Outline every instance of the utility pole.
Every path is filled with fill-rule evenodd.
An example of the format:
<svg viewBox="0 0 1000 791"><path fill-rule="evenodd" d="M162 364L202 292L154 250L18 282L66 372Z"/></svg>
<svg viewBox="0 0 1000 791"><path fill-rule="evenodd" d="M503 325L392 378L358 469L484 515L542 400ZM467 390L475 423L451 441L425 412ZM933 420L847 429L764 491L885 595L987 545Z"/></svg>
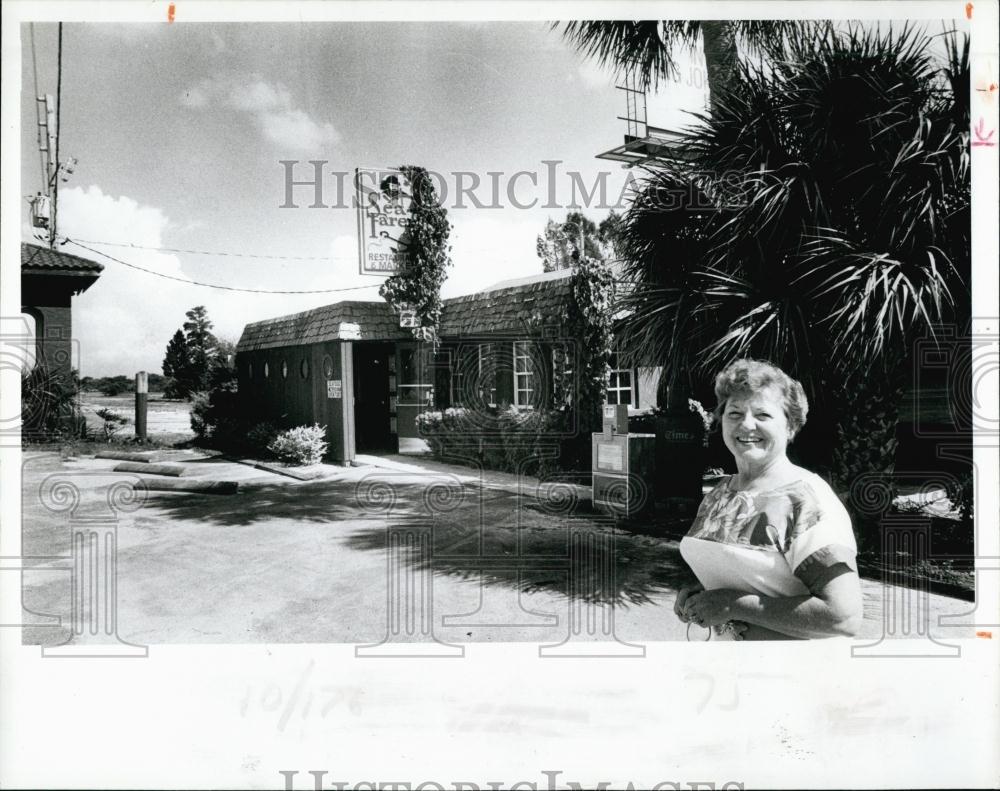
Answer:
<svg viewBox="0 0 1000 791"><path fill-rule="evenodd" d="M32 226L47 230L51 247L53 221L51 200L53 183L55 183L57 172L55 167L54 156L56 144L56 118L55 101L49 93L45 95L36 95L36 112L38 147L42 160L42 175L44 194L40 192L29 199L32 207Z"/></svg>
<svg viewBox="0 0 1000 791"><path fill-rule="evenodd" d="M60 171L60 160L59 156L60 142L61 110L62 55L63 22L58 22L57 64L57 84L55 122L55 160L53 176L51 180L53 187L52 214L49 232L49 245L51 249L55 248L58 211L58 187Z"/></svg>
<svg viewBox="0 0 1000 791"><path fill-rule="evenodd" d="M55 249L57 234L58 197L60 179L65 181L67 175L72 173L77 160L72 158L64 165L60 158L61 94L62 72L62 23L58 24L57 87L55 98L50 94L38 95L36 90L36 117L38 128L38 141L39 151L44 154L43 172L44 192L29 198L32 209L32 224L37 228L47 229L49 247Z"/></svg>

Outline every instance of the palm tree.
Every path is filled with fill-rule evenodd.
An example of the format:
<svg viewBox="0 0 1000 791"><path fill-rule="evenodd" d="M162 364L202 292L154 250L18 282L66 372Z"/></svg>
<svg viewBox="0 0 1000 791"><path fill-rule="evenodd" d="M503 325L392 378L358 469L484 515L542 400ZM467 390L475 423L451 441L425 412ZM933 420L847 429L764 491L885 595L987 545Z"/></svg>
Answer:
<svg viewBox="0 0 1000 791"><path fill-rule="evenodd" d="M656 89L661 81L676 75L675 55L680 48L694 49L700 38L703 46L710 102L712 107L731 85L737 74L739 59L738 43L750 54L764 56L778 52L785 37L805 28L813 28L820 24L803 21L769 21L747 20L694 21L654 20L630 21L593 21L554 22L553 29L562 28L564 37L582 53L619 72L630 72L635 75L640 90Z"/></svg>
<svg viewBox="0 0 1000 791"><path fill-rule="evenodd" d="M677 51L686 48L693 51L700 38L703 47L710 107L713 114L724 95L732 89L738 74L740 45L748 55L755 55L761 59L781 56L785 40L789 37L827 28L827 23L804 21L749 20L685 21L666 20L608 21L591 20L562 23L564 37L582 53L619 72L631 74L640 90L656 89L662 81L678 74L675 59ZM660 380L658 400L672 409L686 410L688 389L678 369L671 368Z"/></svg>
<svg viewBox="0 0 1000 791"><path fill-rule="evenodd" d="M935 61L931 37L915 29L867 31L854 27L787 34L781 55L766 65L739 65L733 87L714 98L712 111L681 136L690 160L655 172L640 187L618 240L628 275L638 284L627 299L632 312L628 329L637 359L658 359L670 370L686 371L702 384L725 362L744 355L769 358L799 377L838 429L837 452L828 460L841 486L847 487L860 470L892 470L896 419L908 356L916 336L945 321L963 321L968 315L969 252L968 93L968 38L949 37L944 65Z"/></svg>

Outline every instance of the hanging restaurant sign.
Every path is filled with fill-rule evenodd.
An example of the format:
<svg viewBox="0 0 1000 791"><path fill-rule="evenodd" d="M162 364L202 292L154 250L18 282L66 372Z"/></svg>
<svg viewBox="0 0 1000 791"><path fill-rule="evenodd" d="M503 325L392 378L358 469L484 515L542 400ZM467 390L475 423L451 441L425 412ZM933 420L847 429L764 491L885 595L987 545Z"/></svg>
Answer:
<svg viewBox="0 0 1000 791"><path fill-rule="evenodd" d="M408 257L406 228L409 221L412 198L411 184L400 170L357 168L355 176L357 195L360 274L389 276L397 273L407 262Z"/></svg>

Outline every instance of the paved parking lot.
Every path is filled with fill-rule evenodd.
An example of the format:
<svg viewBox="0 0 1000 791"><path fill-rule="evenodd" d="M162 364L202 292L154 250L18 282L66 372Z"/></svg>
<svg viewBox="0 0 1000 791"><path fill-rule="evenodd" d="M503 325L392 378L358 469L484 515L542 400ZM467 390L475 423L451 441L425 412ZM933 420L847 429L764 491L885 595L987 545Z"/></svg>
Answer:
<svg viewBox="0 0 1000 791"><path fill-rule="evenodd" d="M365 458L370 464L355 468L329 468L330 477L305 483L234 462L177 451L173 459L185 463L188 478L238 480L241 491L232 497L151 491L119 513L117 559L118 633L126 641L149 645L176 643L381 643L391 631L394 640L457 643L472 641L562 643L574 626L581 641L608 640L611 634L626 643L685 639L686 629L671 613L676 590L690 579L674 540L633 528L625 532L592 511L580 488L568 484L539 489L537 481L437 464ZM53 453L26 453L23 468L23 555L51 558L24 572L24 602L39 623L45 615L62 617L64 626L32 626L25 630L25 643L57 644L67 639L70 612L71 524L65 501L57 504L54 484L69 481L80 495L71 512L76 519L109 516L108 493L116 482L135 480L135 475L112 472L115 461L81 457L64 461ZM915 594L865 580L865 638L882 636L884 599L916 602ZM927 600L933 625L941 613L965 613L972 604L932 594ZM971 635L971 629L934 629L941 639Z"/></svg>

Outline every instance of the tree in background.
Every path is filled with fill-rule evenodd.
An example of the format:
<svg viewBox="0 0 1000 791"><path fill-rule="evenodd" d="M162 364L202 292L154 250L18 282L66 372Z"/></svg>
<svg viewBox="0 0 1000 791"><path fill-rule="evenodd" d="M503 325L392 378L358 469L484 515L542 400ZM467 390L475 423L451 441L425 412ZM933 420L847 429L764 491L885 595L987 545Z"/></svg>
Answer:
<svg viewBox="0 0 1000 791"><path fill-rule="evenodd" d="M536 250L543 263L543 271L548 272L570 268L581 258L590 258L598 260L606 260L608 251L597 225L591 220L579 212L569 212L562 223L549 219L546 224L543 234L537 237ZM583 241L583 248L581 252L581 237Z"/></svg>
<svg viewBox="0 0 1000 791"><path fill-rule="evenodd" d="M235 364L235 343L228 339L217 339L207 377L206 388L192 394L192 407L190 417L192 429L200 439L211 438L216 445L221 447L238 445L245 437L248 427L238 399L238 380Z"/></svg>
<svg viewBox="0 0 1000 791"><path fill-rule="evenodd" d="M216 338L215 352L213 362L210 368L209 377L209 384L214 385L221 380L235 379L235 361L236 343L229 338Z"/></svg>
<svg viewBox="0 0 1000 791"><path fill-rule="evenodd" d="M232 357L232 344L221 344L212 332L212 325L204 306L196 306L186 313L187 320L183 325L183 329L178 329L168 344L162 367L167 378L164 395L169 398L190 398L193 393L208 389L212 382L213 372L222 362L224 367L230 364L227 356Z"/></svg>
<svg viewBox="0 0 1000 791"><path fill-rule="evenodd" d="M162 364L163 374L165 378L164 391L164 398L183 398L187 395L182 384L190 367L190 358L185 337L182 330L178 329L168 344L165 357Z"/></svg>
<svg viewBox="0 0 1000 791"><path fill-rule="evenodd" d="M107 396L113 396L121 394L134 392L134 376L122 374L108 377L84 377L77 381L77 391L97 391ZM154 373L148 373L148 386L151 393L164 391L168 383L162 375Z"/></svg>
<svg viewBox="0 0 1000 791"><path fill-rule="evenodd" d="M196 306L186 313L187 320L183 325L190 364L189 371L189 392L207 389L212 368L216 360L218 351L218 341L211 331L213 325L207 316L207 312L204 306Z"/></svg>
<svg viewBox="0 0 1000 791"><path fill-rule="evenodd" d="M623 227L624 220L624 216L616 212L612 209L609 214L598 226L597 235L599 240L606 250L610 252L615 260L619 257L617 249L618 245L618 241Z"/></svg>

